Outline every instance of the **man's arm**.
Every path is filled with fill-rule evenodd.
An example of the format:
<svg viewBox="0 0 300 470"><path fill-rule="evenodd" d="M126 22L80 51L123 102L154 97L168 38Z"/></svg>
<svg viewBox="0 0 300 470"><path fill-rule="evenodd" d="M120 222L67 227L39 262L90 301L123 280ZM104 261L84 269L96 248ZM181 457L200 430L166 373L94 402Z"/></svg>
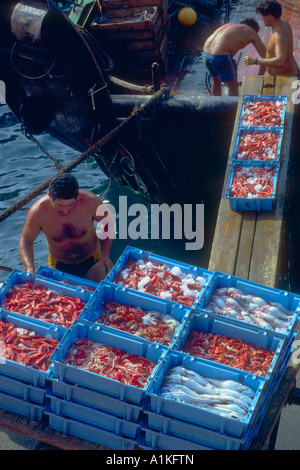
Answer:
<svg viewBox="0 0 300 470"><path fill-rule="evenodd" d="M261 58L265 58L266 54L266 47L258 35L257 34L252 42L256 50L260 56ZM264 74L266 70L266 66L261 64L260 65L258 75L264 75Z"/></svg>
<svg viewBox="0 0 300 470"><path fill-rule="evenodd" d="M101 238L101 254L100 263L110 271L114 265L110 259L110 253L112 244L115 234L115 217L112 212L107 205L98 200L98 205L96 210L96 214L93 219L100 224Z"/></svg>
<svg viewBox="0 0 300 470"><path fill-rule="evenodd" d="M260 38L259 35L255 35L255 36L252 42L253 45L260 56L260 57L265 58L266 54L266 47L265 45Z"/></svg>
<svg viewBox="0 0 300 470"><path fill-rule="evenodd" d="M275 53L274 57L269 58L261 57L255 58L247 55L244 59L245 64L248 65L258 64L265 67L279 67L283 66L286 62L288 47L287 41L285 39L282 35L277 35L275 45Z"/></svg>
<svg viewBox="0 0 300 470"><path fill-rule="evenodd" d="M19 243L19 252L24 265L26 271L34 273L35 272L34 259L34 252L33 245L41 230L40 226L36 223L36 216L35 209L31 208L28 213L27 219L22 232Z"/></svg>

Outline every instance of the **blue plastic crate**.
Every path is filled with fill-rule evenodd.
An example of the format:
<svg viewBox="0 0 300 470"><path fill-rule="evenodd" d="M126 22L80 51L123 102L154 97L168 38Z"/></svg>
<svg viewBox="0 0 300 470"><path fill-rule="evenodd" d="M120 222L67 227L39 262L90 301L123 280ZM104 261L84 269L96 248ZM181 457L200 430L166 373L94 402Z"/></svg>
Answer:
<svg viewBox="0 0 300 470"><path fill-rule="evenodd" d="M281 103L283 106L281 113L281 122L279 126L273 123L268 123L268 126L260 126L258 123L254 123L256 127L269 127L269 126L276 127L283 127L284 125L285 111L286 113L287 96L281 95L256 95L244 94L242 98L242 103L239 117L238 122L238 126L244 126L250 124L245 124L243 120L243 116L245 111L245 104L255 102L268 102L272 101Z"/></svg>
<svg viewBox="0 0 300 470"><path fill-rule="evenodd" d="M50 411L58 415L68 418L77 420L86 424L95 426L107 431L111 432L118 436L129 437L127 438L136 439L140 430L140 424L135 423L115 416L111 414L69 401L64 400L48 394L47 397L50 401Z"/></svg>
<svg viewBox="0 0 300 470"><path fill-rule="evenodd" d="M3 392L7 394L26 401L42 405L44 404L46 395L46 389L44 388L34 386L30 385L18 380L16 380L4 375L0 375L0 392Z"/></svg>
<svg viewBox="0 0 300 470"><path fill-rule="evenodd" d="M230 208L235 211L242 210L251 210L255 211L272 210L273 206L275 203L275 199L279 169L279 163L255 162L248 162L243 161L239 162L232 163L230 174L226 191L225 197L229 202ZM273 178L273 189L271 197L238 197L230 196L230 189L232 185L233 180L236 168L251 169L261 167L268 169L275 169L275 174Z"/></svg>
<svg viewBox="0 0 300 470"><path fill-rule="evenodd" d="M51 365L47 371L40 370L8 359L2 359L0 362L0 374L28 383L37 387L45 387ZM54 338L59 342L65 334L65 329L54 325L49 325L35 322L28 317L20 314L7 312L2 310L0 313L0 320L12 323L18 327L33 331L40 335L50 338Z"/></svg>
<svg viewBox="0 0 300 470"><path fill-rule="evenodd" d="M137 441L131 439L118 436L113 433L94 426L71 419L68 419L45 410L45 414L49 417L49 427L60 432L64 435L72 435L108 448L120 450L134 450Z"/></svg>
<svg viewBox="0 0 300 470"><path fill-rule="evenodd" d="M145 450L157 450L155 449L164 450L214 450L213 448L191 441L184 439L168 434L164 434L145 427L142 428L144 435L143 440L140 439L139 446Z"/></svg>
<svg viewBox="0 0 300 470"><path fill-rule="evenodd" d="M220 335L243 341L254 346L258 346L274 353L274 356L266 375L262 376L268 381L280 366L282 359L286 353L287 349L284 340L277 337L271 332L255 328L250 325L239 326L232 323L224 317L218 319L209 315L204 310L203 312L199 311L198 313L192 313L190 317L187 321L181 334L175 343L174 348L182 352L182 351L189 336L193 331L199 331L210 334ZM231 367L229 363L226 367ZM212 360L212 362L218 363L217 362ZM248 372L257 375L253 372Z"/></svg>
<svg viewBox="0 0 300 470"><path fill-rule="evenodd" d="M44 407L34 403L9 395L5 393L0 392L0 408L20 415L28 417L32 421L39 421L43 418L44 412Z"/></svg>
<svg viewBox="0 0 300 470"><path fill-rule="evenodd" d="M203 309L207 310L212 315L220 319L220 314L215 314L212 310L207 307L210 300L216 289L224 287L227 288L232 287L240 290L246 295L251 294L262 298L267 302L275 302L281 304L286 309L292 312L294 312L288 327L284 330L279 329L274 331L279 337L288 338L292 335L296 328L300 317L300 296L289 292L265 286L231 275L226 274L219 272L215 272L209 284L200 298L195 310ZM242 318L231 318L231 321L241 326L248 322L246 317ZM267 331L272 330L272 328L266 328L266 326L258 325L263 329Z"/></svg>
<svg viewBox="0 0 300 470"><path fill-rule="evenodd" d="M190 275L194 277L204 277L204 284L200 293L201 293L203 289L206 284L210 279L213 273L210 271L167 258L139 249L134 248L128 245L118 260L114 267L106 277L106 281L114 283L116 278L130 260L134 261L141 260L148 262L159 263L164 265L171 269L175 269L179 268L181 272L185 275ZM196 299L193 305L194 306Z"/></svg>
<svg viewBox="0 0 300 470"><path fill-rule="evenodd" d="M178 352L170 350L162 360L161 365L147 392L147 397L149 401L149 407L150 411L209 429L232 437L245 438L251 427L256 416L257 411L263 398L263 394L267 387L267 383L264 378L252 375L236 369L226 367L221 364L213 364L212 362L203 360ZM166 398L160 396L160 391L167 373L169 369L180 365L208 378L226 380L234 380L251 388L255 393L252 404L246 417L242 420L240 420L220 415L216 410L210 410L189 404Z"/></svg>
<svg viewBox="0 0 300 470"><path fill-rule="evenodd" d="M50 358L53 363L53 373L59 380L67 382L91 389L135 404L140 404L145 397L146 391L158 367L157 363L161 357L166 354L167 348L156 343L150 343L138 337L126 338L117 331L99 324L95 324L84 320L77 320L69 329ZM81 337L113 347L134 354L142 356L156 363L156 365L150 375L146 385L142 388L136 386L124 384L116 380L82 369L62 363L64 358L76 339Z"/></svg>
<svg viewBox="0 0 300 470"><path fill-rule="evenodd" d="M170 316L179 323L178 327L168 347L172 347L174 342L180 333L186 319L190 313L190 309L181 304L175 303L147 294L136 291L126 289L121 286L103 281L91 299L88 305L79 316L78 319L84 319L93 322L95 322L101 314L105 303L112 301L124 305L129 305L133 307L141 309L146 312L153 311L157 311L164 315ZM126 336L132 337L135 333L128 332L114 328L116 329Z"/></svg>
<svg viewBox="0 0 300 470"><path fill-rule="evenodd" d="M239 439L205 428L159 414L146 410L144 411L147 416L147 425L148 429L161 433L166 436L183 439L190 441L195 444L199 444L213 449L222 450L239 450L245 441L243 439Z"/></svg>
<svg viewBox="0 0 300 470"><path fill-rule="evenodd" d="M264 128L252 126L244 126L246 127L241 127L237 130L235 142L232 155L232 160L237 163L245 161L246 162L254 162L258 161L275 162L279 163L283 134L283 129L276 127L270 127ZM257 133L261 134L270 133L274 134L279 137L278 141L277 150L274 159L262 160L257 159L253 160L247 159L247 157L243 158L238 158L237 151L241 138L248 135L252 135L253 133ZM266 147L266 152L268 151L268 147Z"/></svg>
<svg viewBox="0 0 300 470"><path fill-rule="evenodd" d="M67 274L61 271L42 266L40 266L36 273L37 275L45 277L53 280L59 282L65 283L69 286L80 288L85 290L89 290L94 291L98 287L99 283L95 282L73 275Z"/></svg>
<svg viewBox="0 0 300 470"><path fill-rule="evenodd" d="M72 286L66 286L66 285L54 280L49 280L43 277L36 274L26 272L21 270L15 269L8 277L4 283L3 288L0 293L0 312L5 310L5 305L1 305L7 295L14 285L19 283L23 283L30 282L37 283L52 291L56 294L69 297L78 298L83 302L87 304L91 297L92 293L81 288ZM47 324L51 323L56 324L54 319L52 323L52 321L46 321L40 318L27 317L31 319L38 323ZM64 327L65 331L67 329ZM24 316L28 316L22 314Z"/></svg>
<svg viewBox="0 0 300 470"><path fill-rule="evenodd" d="M70 401L106 412L133 422L137 422L141 418L143 406L138 406L98 392L82 387L63 382L54 377L53 373L50 372L48 379L51 384L51 393L56 396L65 400Z"/></svg>

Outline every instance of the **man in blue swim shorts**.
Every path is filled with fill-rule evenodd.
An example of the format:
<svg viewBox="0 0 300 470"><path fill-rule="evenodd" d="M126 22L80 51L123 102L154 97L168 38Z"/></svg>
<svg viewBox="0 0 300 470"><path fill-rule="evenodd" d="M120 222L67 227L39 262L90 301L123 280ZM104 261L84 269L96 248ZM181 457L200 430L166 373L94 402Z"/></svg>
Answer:
<svg viewBox="0 0 300 470"><path fill-rule="evenodd" d="M229 96L238 96L237 66L234 57L237 52L252 42L257 52L261 57L265 57L266 52L266 48L258 35L259 27L258 23L252 19L246 19L239 23L227 23L216 30L206 41L203 48L203 61L208 73L212 79L211 91L214 96L222 96L222 82L226 84Z"/></svg>

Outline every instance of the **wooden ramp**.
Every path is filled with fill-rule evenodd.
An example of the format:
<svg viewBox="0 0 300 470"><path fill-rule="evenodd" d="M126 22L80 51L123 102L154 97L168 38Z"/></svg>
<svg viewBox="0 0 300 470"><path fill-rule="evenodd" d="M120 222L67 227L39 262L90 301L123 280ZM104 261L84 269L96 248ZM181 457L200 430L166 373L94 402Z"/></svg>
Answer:
<svg viewBox="0 0 300 470"><path fill-rule="evenodd" d="M291 97L294 90L291 85L296 78L286 77L269 77L259 76L255 77L244 77L241 90L241 97L239 101L229 154L215 232L208 269L212 271L219 271L271 287L276 287L282 263L282 257L284 253L285 231L284 211L286 202L288 169L289 168L291 139L294 108ZM271 211L234 211L230 209L228 200L224 199L231 168L231 159L237 131L237 126L243 94L276 95L284 95L288 97L286 108L286 116L281 151L280 170L277 185L276 203Z"/></svg>
<svg viewBox="0 0 300 470"><path fill-rule="evenodd" d="M218 271L271 287L278 287L280 271L284 268L283 258L285 254L285 245L288 241L286 230L285 212L288 201L288 172L291 158L290 154L294 108L292 101L292 93L296 91L291 87L296 78L286 77L244 77L241 90L241 97L239 101L229 154L215 232L208 269L212 271ZM232 211L229 206L229 201L224 198L231 168L231 157L236 137L238 117L240 112L243 94L276 95L284 95L288 96L280 160L280 169L277 186L276 203L271 211L256 212L252 211ZM272 399L268 408L261 426L251 445L250 449L264 449L273 436L273 445L275 443L277 428L281 412L287 401L293 388L296 376L300 368L300 364L294 364L290 361L286 371L279 384L276 395ZM298 333L296 340L300 340L300 334Z"/></svg>

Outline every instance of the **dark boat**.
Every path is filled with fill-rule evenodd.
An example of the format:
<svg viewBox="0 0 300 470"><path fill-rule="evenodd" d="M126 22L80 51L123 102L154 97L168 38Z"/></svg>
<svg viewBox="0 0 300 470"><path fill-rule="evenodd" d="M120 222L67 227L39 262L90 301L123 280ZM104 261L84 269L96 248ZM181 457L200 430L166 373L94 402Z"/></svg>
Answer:
<svg viewBox="0 0 300 470"><path fill-rule="evenodd" d="M85 8L78 17L78 25L73 22L63 8L68 2L55 2L51 0L3 0L0 5L0 78L6 85L6 102L22 125L25 133L29 136L46 132L80 152L84 152L128 117L134 108L145 105L165 77L155 77L150 87L134 84L128 95L128 88L120 90L117 83L111 81L110 59L92 34L92 23L81 19L89 17ZM219 170L221 176L224 170L226 150L230 140L230 132L237 104L237 98L214 99L208 95L188 96L172 93L168 99L157 101L129 124L99 152L93 154L102 171L122 185L127 185L147 200L163 200L169 202L199 202L221 190L222 182L218 185L218 174L213 182L206 177ZM98 2L90 2L88 12Z"/></svg>

